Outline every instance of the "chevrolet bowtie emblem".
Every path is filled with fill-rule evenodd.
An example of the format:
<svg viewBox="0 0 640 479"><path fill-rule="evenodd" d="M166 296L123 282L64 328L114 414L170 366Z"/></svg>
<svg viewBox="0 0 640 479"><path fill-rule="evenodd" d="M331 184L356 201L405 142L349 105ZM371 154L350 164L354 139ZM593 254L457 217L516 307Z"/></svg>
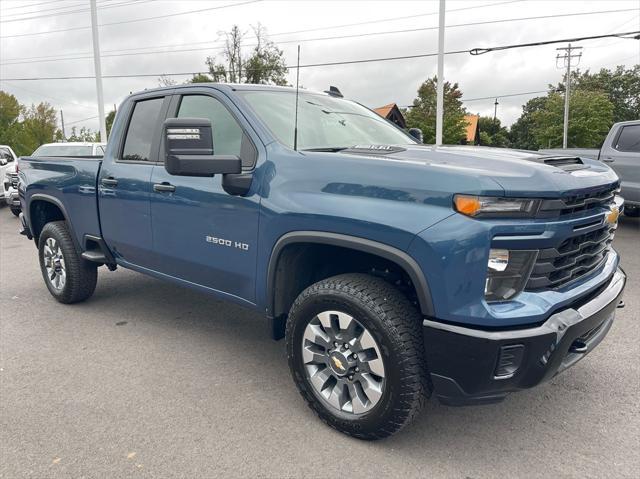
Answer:
<svg viewBox="0 0 640 479"><path fill-rule="evenodd" d="M334 363L336 367L342 371L346 370L345 369L342 363L339 359L334 356L331 357L331 358Z"/></svg>
<svg viewBox="0 0 640 479"><path fill-rule="evenodd" d="M612 207L610 211L605 214L605 220L608 224L615 225L618 220L620 213L619 208L617 207Z"/></svg>

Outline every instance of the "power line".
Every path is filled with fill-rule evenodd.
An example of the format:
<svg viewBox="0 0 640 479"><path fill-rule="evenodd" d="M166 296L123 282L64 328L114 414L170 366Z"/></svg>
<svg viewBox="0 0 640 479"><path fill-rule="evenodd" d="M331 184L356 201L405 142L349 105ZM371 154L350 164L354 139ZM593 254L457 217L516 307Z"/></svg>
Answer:
<svg viewBox="0 0 640 479"><path fill-rule="evenodd" d="M428 12L430 13L417 14L408 16L394 17L367 21L355 23L330 26L321 27L310 29L293 31L270 34L269 37L288 35L298 33L306 33L316 31L363 25L375 23L389 22L419 17L435 15L438 12ZM204 42L194 42L165 45L160 45L114 50L105 50L105 53L119 52L155 48L167 48L215 43L210 41ZM449 12L476 9L513 3L520 3L527 0L510 0L508 1L478 5L448 10ZM49 56L40 56L36 57L25 57L6 59L9 60L23 60L32 59L49 58ZM79 52L64 54L65 56L90 54L92 52ZM49 33L68 31L70 30L55 30ZM78 27L71 30L89 28L87 27ZM48 32L40 32L35 35L47 33Z"/></svg>
<svg viewBox="0 0 640 479"><path fill-rule="evenodd" d="M635 32L619 33L582 37L578 39L561 39L515 45L511 45L479 49L475 48L470 50L458 50L445 52L445 55L450 55L466 53L475 54L472 52L483 51L483 53L514 48L518 48L559 43L566 43L572 41L585 40L609 37L620 37L623 35L637 35L640 39L640 31ZM368 63L423 58L437 56L437 52L424 54L409 55L368 59L341 61L319 63L300 65L299 68L307 68L325 66L331 66ZM113 75L104 75L103 78L135 78L169 76L186 76L196 74L209 74L209 72L195 71L190 72L168 73L133 74ZM43 77L11 78L5 79L9 81L28 81L51 80L92 79L96 78L93 76L63 76L59 77ZM285 68L297 68L294 64L293 66L285 66Z"/></svg>
<svg viewBox="0 0 640 479"><path fill-rule="evenodd" d="M506 98L510 97L523 96L533 94L547 93L549 90L541 90L537 91L533 91L517 93L500 95L492 95L487 97L483 97L466 99L462 98L462 102L469 102L485 100L492 100L496 98Z"/></svg>
<svg viewBox="0 0 640 479"><path fill-rule="evenodd" d="M83 6L82 4L76 4L74 5L58 6L50 9L38 10L27 12L10 14L8 15L3 14L2 17L6 20L1 20L0 23L6 23L27 20L34 18L45 18L60 16L73 13L87 12L89 10L85 8L78 10L68 10L71 9L76 9ZM113 0L103 0L102 2L98 2L99 5L106 5L100 7L100 9L118 6L117 2L112 4ZM134 4L141 1L146 2L154 0L134 0L129 3ZM33 15L35 14L39 15L36 17L25 17L25 15ZM48 15L41 15L46 13ZM23 17L21 18L14 18L16 17Z"/></svg>
<svg viewBox="0 0 640 479"><path fill-rule="evenodd" d="M9 7L0 8L0 9L5 11L9 10L13 10L17 9L34 7L35 6L48 4L55 3L59 3L59 0L49 0L49 1L31 4ZM34 13L36 12L32 12L30 13ZM80 3L82 2L77 2Z"/></svg>
<svg viewBox="0 0 640 479"><path fill-rule="evenodd" d="M280 41L279 44L309 42L372 36L433 30L437 30L437 27L428 27L379 32L374 32L355 34L313 38L288 40ZM144 55L185 52L214 50L223 48L223 47L212 47L172 50L163 50L147 52L125 53L114 53L121 50L113 50L114 54L107 54L102 57L112 57L138 55ZM447 25L446 28L464 27L516 21L520 21L540 19L547 19L551 16L539 16L535 17L516 18L477 22ZM63 61L78 60L91 58L93 57L88 55L69 58L56 57L39 60L22 59L14 62L9 61L0 64L1 65L8 65L32 63L41 63L55 61ZM615 10L595 12L584 12L555 15L559 17L589 15L607 13L616 13L622 11L629 11L629 8L624 10ZM529 46L542 45L546 43L536 43ZM475 55L487 52L483 51L480 53L471 53ZM632 12L636 9L630 9ZM484 49L476 49L480 51Z"/></svg>
<svg viewBox="0 0 640 479"><path fill-rule="evenodd" d="M608 34L593 36L578 37L562 40L557 40L543 41L519 44L510 45L498 47L484 48L475 48L469 51L470 54L475 56L485 54L490 52L507 50L510 49L527 47L548 45L556 43L573 42L588 40L592 39L607 38L615 37L629 39L640 39L640 31L633 31L631 32L612 34Z"/></svg>
<svg viewBox="0 0 640 479"><path fill-rule="evenodd" d="M201 9L162 15L151 17L114 22L98 24L99 27L133 23L149 21L196 13L201 13L207 11L217 10L232 7L240 6L260 2L263 0L247 0L247 1L231 4ZM2 39L46 34L88 29L90 28L88 25L83 27L74 27L66 29L54 30L50 31L29 33L12 35L1 36Z"/></svg>

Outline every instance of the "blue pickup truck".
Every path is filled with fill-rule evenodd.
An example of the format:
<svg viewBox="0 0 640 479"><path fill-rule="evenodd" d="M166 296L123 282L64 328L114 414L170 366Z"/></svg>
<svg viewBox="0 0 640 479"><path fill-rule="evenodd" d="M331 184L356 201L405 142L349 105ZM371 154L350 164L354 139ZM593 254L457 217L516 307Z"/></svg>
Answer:
<svg viewBox="0 0 640 479"><path fill-rule="evenodd" d="M119 108L104 158L26 157L19 164L22 233L36 242L44 282L53 297L64 304L86 300L95 292L98 266L128 268L226 299L265 314L273 338L286 338L289 369L302 396L326 424L358 438L375 439L394 434L414 418L430 394L449 405L480 404L501 401L508 393L537 385L576 363L600 343L611 327L627 281L611 244L623 204L618 176L599 161L518 151L455 146L426 146L358 103L344 99L336 89L320 93L268 86L202 84L149 90L129 96Z"/></svg>

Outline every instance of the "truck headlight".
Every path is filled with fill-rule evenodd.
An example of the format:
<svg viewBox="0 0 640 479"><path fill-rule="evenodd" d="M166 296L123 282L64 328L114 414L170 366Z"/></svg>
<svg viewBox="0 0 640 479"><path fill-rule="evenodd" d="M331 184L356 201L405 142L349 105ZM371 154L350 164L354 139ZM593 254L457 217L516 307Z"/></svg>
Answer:
<svg viewBox="0 0 640 479"><path fill-rule="evenodd" d="M463 195L458 194L454 196L454 204L456 211L465 215L472 217L532 217L536 214L539 204L539 200L533 199L494 197Z"/></svg>
<svg viewBox="0 0 640 479"><path fill-rule="evenodd" d="M523 290L533 267L537 256L537 251L519 250L491 249L489 255L487 267L487 276L485 284L485 299L488 301L504 301L510 299Z"/></svg>

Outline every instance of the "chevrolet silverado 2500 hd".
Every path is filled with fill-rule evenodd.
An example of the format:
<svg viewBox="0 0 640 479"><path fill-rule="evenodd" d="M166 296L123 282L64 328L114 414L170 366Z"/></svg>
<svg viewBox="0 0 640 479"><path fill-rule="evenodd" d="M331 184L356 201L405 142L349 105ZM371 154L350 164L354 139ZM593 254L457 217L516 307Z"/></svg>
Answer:
<svg viewBox="0 0 640 479"><path fill-rule="evenodd" d="M42 157L20 160L21 232L36 242L44 282L55 299L68 304L88 299L95 290L98 266L124 267L206 292L265 313L274 338L286 337L290 371L302 396L323 420L340 431L371 440L392 434L411 421L432 391L444 403L456 405L496 402L514 391L535 386L577 362L598 345L610 329L626 280L611 245L622 205L618 177L606 164L590 160L517 151L456 146L436 147L421 144L373 112L331 90L328 94L301 91L297 101L295 89L262 86L205 84L165 88L133 94L120 106L103 159Z"/></svg>

